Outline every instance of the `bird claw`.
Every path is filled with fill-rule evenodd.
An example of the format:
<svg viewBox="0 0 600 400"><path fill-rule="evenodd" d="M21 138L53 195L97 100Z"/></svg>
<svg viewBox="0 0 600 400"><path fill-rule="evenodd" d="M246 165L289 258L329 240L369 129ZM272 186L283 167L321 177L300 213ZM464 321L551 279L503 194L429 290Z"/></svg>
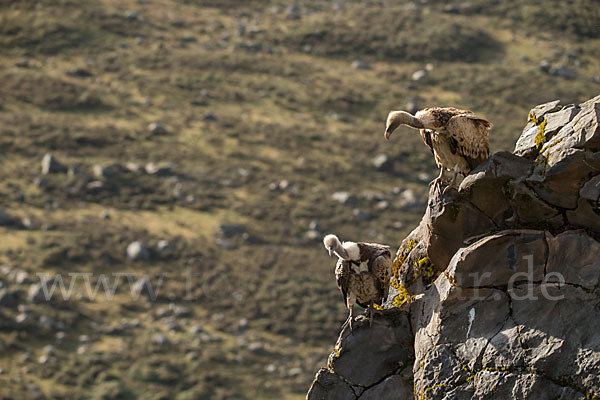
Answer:
<svg viewBox="0 0 600 400"><path fill-rule="evenodd" d="M354 331L354 318L349 316L342 326L342 330L343 330L347 327L349 327L351 333L355 332Z"/></svg>

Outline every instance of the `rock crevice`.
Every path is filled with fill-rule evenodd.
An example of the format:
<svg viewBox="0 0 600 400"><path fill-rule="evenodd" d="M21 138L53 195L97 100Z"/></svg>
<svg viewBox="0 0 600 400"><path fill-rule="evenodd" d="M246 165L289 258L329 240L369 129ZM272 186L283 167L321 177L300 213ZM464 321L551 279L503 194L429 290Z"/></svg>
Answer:
<svg viewBox="0 0 600 400"><path fill-rule="evenodd" d="M308 399L365 399L536 398L587 399L600 397L600 319L598 312L600 305L600 95L579 105L562 106L556 101L533 107L513 153L497 152L463 180L458 191L452 190L443 195L432 189L427 209L421 222L402 243L396 255L390 297L382 315L376 316L372 327L360 323L354 332L343 330L325 368L319 371L307 395Z"/></svg>

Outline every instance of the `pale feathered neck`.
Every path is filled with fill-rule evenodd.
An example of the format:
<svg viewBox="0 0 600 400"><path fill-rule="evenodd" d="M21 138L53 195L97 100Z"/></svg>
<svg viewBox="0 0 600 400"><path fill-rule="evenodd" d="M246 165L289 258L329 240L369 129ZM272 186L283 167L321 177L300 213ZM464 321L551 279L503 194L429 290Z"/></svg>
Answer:
<svg viewBox="0 0 600 400"><path fill-rule="evenodd" d="M405 111L393 111L389 113L387 123L387 127L392 127L393 130L400 125L407 125L419 129L423 129L424 127L423 123L417 118L409 113Z"/></svg>
<svg viewBox="0 0 600 400"><path fill-rule="evenodd" d="M348 255L349 260L353 260L356 261L360 260L360 249L357 243L353 242L344 242L342 245L343 247L346 251Z"/></svg>

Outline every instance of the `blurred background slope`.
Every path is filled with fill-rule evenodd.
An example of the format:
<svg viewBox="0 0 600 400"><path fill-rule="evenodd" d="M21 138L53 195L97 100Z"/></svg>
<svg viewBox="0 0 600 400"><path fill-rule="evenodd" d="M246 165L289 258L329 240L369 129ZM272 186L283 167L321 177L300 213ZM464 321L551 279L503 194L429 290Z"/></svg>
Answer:
<svg viewBox="0 0 600 400"><path fill-rule="evenodd" d="M348 240L378 241L395 247L420 219L426 203L427 184L436 172L433 160L416 131L401 129L386 143L382 134L388 110L447 105L468 108L492 120L491 151L511 150L532 106L558 98L564 104L581 102L600 93L600 20L598 3L592 0L510 1L374 1L130 0L5 0L0 3L0 383L1 398L137 398L152 399L303 398L317 368L323 365L346 315L333 275L334 261L328 258L319 240L331 231ZM71 298L56 294L47 302L41 294L39 273L74 284ZM102 283L102 273L116 292L108 297L100 285L96 297L87 290Z"/></svg>

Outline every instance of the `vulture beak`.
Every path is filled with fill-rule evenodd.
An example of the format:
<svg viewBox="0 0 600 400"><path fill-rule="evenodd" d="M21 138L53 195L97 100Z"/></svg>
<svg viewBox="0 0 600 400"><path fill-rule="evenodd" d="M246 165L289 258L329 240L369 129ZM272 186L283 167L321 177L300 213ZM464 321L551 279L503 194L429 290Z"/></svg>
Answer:
<svg viewBox="0 0 600 400"><path fill-rule="evenodd" d="M389 138L392 132L392 131L388 126L385 131L384 136L386 140L389 140Z"/></svg>
<svg viewBox="0 0 600 400"><path fill-rule="evenodd" d="M334 253L334 250L332 246L328 248L329 256L332 257L333 257Z"/></svg>

